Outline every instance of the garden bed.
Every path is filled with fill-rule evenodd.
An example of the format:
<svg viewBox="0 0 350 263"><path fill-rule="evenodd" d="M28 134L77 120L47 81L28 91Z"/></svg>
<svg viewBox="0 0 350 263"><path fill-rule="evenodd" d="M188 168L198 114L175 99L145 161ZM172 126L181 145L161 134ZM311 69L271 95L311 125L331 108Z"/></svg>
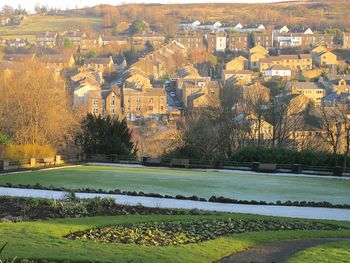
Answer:
<svg viewBox="0 0 350 263"><path fill-rule="evenodd" d="M343 228L339 226L317 222L280 221L274 220L234 219L229 218L220 220L194 220L186 222L175 221L169 222L151 222L128 225L119 225L102 228L95 228L84 231L74 232L65 237L75 240L91 240L96 242L109 243L133 244L149 246L160 246L177 245L195 243L211 240L224 236L248 232L273 231L300 230L332 230L330 231L342 230Z"/></svg>
<svg viewBox="0 0 350 263"><path fill-rule="evenodd" d="M199 215L220 214L215 212L211 212L194 209L191 210L179 209L148 208L141 205L135 206L130 206L117 204L114 199L104 198L80 199L76 198L74 194L70 194L63 200L59 200L35 198L13 197L8 197L4 196L0 197L0 222L15 222L36 220L40 219L57 218L79 217L94 216L132 215Z"/></svg>

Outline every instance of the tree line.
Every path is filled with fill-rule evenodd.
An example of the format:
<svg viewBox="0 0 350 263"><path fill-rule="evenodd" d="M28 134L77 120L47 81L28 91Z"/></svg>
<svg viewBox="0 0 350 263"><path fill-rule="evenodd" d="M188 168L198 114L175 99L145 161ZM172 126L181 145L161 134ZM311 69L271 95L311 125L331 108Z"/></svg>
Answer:
<svg viewBox="0 0 350 263"><path fill-rule="evenodd" d="M27 155L22 152L29 144L36 148L33 152L42 157L49 152L72 153L76 154L80 152L131 155L135 155L135 148L126 121L90 115L84 117L73 111L72 106L72 93L64 79L37 60L32 60L19 65L10 71L4 70L0 72L0 145L13 145L24 146L18 153L18 159ZM48 152L47 146L52 147Z"/></svg>

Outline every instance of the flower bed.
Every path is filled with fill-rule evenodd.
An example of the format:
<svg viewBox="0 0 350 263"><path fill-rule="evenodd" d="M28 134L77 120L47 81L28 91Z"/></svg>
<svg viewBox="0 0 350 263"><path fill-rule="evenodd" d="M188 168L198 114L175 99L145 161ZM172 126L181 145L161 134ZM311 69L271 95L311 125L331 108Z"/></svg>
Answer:
<svg viewBox="0 0 350 263"><path fill-rule="evenodd" d="M162 246L186 244L193 243L197 243L218 238L218 237L247 232L264 231L306 230L341 230L341 227L334 225L315 222L282 221L272 220L259 220L247 219L243 220L230 218L223 220L197 220L182 222L177 221L169 222L155 222L127 225L119 225L102 228L97 228L68 234L67 238L75 240L92 240L97 242L110 243L135 244L149 246Z"/></svg>

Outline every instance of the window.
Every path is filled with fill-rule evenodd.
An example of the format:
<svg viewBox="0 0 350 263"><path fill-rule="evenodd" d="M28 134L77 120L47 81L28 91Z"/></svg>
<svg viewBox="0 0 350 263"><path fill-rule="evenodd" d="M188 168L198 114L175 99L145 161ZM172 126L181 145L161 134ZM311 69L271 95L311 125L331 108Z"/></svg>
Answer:
<svg viewBox="0 0 350 263"><path fill-rule="evenodd" d="M97 106L98 104L98 99L92 99L92 104L93 106Z"/></svg>
<svg viewBox="0 0 350 263"><path fill-rule="evenodd" d="M139 103L141 102L141 98L136 98L136 102Z"/></svg>
<svg viewBox="0 0 350 263"><path fill-rule="evenodd" d="M115 106L115 99L111 99L111 105L114 106Z"/></svg>
<svg viewBox="0 0 350 263"><path fill-rule="evenodd" d="M98 114L98 112L99 112L97 108L94 108L93 111L94 114Z"/></svg>
<svg viewBox="0 0 350 263"><path fill-rule="evenodd" d="M153 98L150 98L149 101L149 103L153 103Z"/></svg>
<svg viewBox="0 0 350 263"><path fill-rule="evenodd" d="M151 105L149 105L148 108L149 111L153 111L153 106Z"/></svg>
<svg viewBox="0 0 350 263"><path fill-rule="evenodd" d="M111 110L111 114L114 115L115 113L115 109L113 107Z"/></svg>
<svg viewBox="0 0 350 263"><path fill-rule="evenodd" d="M141 106L137 105L136 108L137 111L140 111L141 110Z"/></svg>

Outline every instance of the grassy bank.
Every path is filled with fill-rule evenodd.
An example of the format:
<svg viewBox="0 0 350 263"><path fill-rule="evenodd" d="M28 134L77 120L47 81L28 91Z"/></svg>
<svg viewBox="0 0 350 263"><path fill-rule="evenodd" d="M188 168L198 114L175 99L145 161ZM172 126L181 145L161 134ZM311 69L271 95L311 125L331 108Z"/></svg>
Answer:
<svg viewBox="0 0 350 263"><path fill-rule="evenodd" d="M144 216L121 216L66 219L17 223L0 223L0 236L2 242L9 242L2 256L4 258L13 258L46 259L58 261L69 260L69 262L85 262L89 261L98 262L211 262L234 252L239 251L258 244L274 241L297 238L340 237L350 237L350 230L332 231L287 231L265 232L252 232L234 235L196 244L161 247L151 247L134 245L112 244L99 243L92 241L84 241L72 240L62 237L72 232L93 228L119 224L127 224L156 221L186 221L196 219L224 219L229 217L239 219L271 219L273 217L256 216L236 214L226 214L224 215L194 216L185 215L177 216L164 216L160 215ZM345 227L350 227L350 223L326 221ZM275 220L284 220L293 221L292 219L273 218Z"/></svg>

